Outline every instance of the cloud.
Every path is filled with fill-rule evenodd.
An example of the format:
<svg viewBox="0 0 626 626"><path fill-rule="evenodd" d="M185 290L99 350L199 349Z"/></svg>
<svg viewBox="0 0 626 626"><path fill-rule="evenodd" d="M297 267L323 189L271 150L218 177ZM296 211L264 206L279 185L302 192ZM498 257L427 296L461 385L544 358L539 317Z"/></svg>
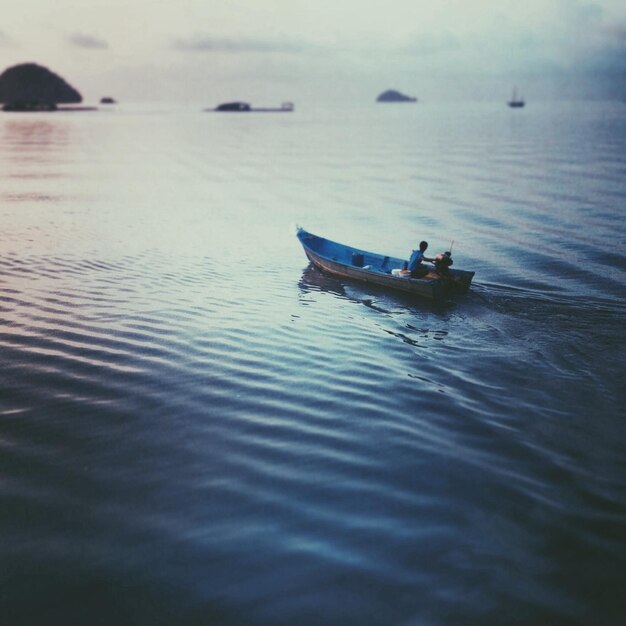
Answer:
<svg viewBox="0 0 626 626"><path fill-rule="evenodd" d="M558 74L583 76L600 72L607 74L623 72L626 67L626 31L623 15L611 15L606 8L588 0L528 0L515 11L506 11L501 8L486 13L481 20L473 23L463 13L464 21L451 20L443 28L443 21L430 30L424 30L422 23L416 23L414 31L395 43L386 40L377 50L381 54L384 44L394 55L394 61L409 71L412 62L413 71L435 72L439 75L460 73L488 76L529 74L551 76Z"/></svg>
<svg viewBox="0 0 626 626"><path fill-rule="evenodd" d="M2 30L0 30L0 48L9 48L16 47L16 44L14 40Z"/></svg>
<svg viewBox="0 0 626 626"><path fill-rule="evenodd" d="M307 49L308 45L288 40L276 40L257 38L222 38L209 35L196 35L191 37L177 39L171 44L174 49L184 52L217 52L267 54L275 53L286 54L298 54L303 52Z"/></svg>
<svg viewBox="0 0 626 626"><path fill-rule="evenodd" d="M70 44L76 47L87 49L102 50L109 49L109 44L103 39L91 35L79 33L76 33L69 35L67 39Z"/></svg>
<svg viewBox="0 0 626 626"><path fill-rule="evenodd" d="M604 30L608 38L617 44L626 44L626 24L620 24L610 24L605 27Z"/></svg>
<svg viewBox="0 0 626 626"><path fill-rule="evenodd" d="M454 50L458 50L461 46L459 39L450 33L446 32L441 34L424 33L414 36L410 42L402 49L406 53L417 56L426 56L448 52Z"/></svg>

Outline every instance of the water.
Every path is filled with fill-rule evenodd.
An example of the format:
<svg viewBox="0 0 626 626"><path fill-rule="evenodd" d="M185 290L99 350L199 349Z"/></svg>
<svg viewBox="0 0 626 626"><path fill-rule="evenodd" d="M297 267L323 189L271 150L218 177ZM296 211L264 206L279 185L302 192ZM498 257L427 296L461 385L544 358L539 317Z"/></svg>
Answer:
<svg viewBox="0 0 626 626"><path fill-rule="evenodd" d="M623 620L626 544L624 344L626 111L621 103L534 104L515 112L502 104L298 108L290 115L216 115L195 107L129 106L95 113L5 114L0 118L0 606L5 624L464 624L618 624ZM424 237L435 254L454 240L455 266L477 271L473 291L443 307L322 275L308 266L293 229L296 223L325 237L402 258Z"/></svg>

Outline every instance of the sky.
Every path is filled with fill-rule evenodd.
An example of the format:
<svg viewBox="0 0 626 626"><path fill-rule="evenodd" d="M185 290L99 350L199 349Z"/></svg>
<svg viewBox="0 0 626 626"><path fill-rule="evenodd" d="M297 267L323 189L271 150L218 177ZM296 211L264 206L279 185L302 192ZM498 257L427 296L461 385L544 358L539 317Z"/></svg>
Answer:
<svg viewBox="0 0 626 626"><path fill-rule="evenodd" d="M18 0L0 0L0 72L17 63L36 62L63 76L90 103L105 95L126 101L163 101L213 104L232 99L252 101L257 104L277 104L285 100L327 102L337 99L373 99L389 87L424 100L507 99L514 84L528 100L626 98L626 2L622 0Z"/></svg>

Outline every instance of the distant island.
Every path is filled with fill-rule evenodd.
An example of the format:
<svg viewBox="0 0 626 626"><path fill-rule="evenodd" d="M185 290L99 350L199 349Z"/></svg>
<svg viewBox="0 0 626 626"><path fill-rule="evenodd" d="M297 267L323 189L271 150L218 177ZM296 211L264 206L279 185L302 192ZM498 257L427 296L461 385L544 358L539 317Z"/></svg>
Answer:
<svg viewBox="0 0 626 626"><path fill-rule="evenodd" d="M116 100L114 98L110 97L103 97L100 99L100 103L103 104L117 104Z"/></svg>
<svg viewBox="0 0 626 626"><path fill-rule="evenodd" d="M8 68L0 76L0 103L3 103L3 111L56 111L58 104L70 104L82 102L82 95L62 78L44 67L33 63L25 63Z"/></svg>
<svg viewBox="0 0 626 626"><path fill-rule="evenodd" d="M379 95L376 102L417 102L417 98L413 97L407 96L395 90L387 90Z"/></svg>
<svg viewBox="0 0 626 626"><path fill-rule="evenodd" d="M214 110L216 111L233 112L248 112L252 109L249 103L241 102L230 102L218 105Z"/></svg>
<svg viewBox="0 0 626 626"><path fill-rule="evenodd" d="M213 109L205 109L206 111L223 112L293 112L295 106L290 102L283 102L280 107L271 107L253 108L249 103L245 102L236 101L221 104Z"/></svg>

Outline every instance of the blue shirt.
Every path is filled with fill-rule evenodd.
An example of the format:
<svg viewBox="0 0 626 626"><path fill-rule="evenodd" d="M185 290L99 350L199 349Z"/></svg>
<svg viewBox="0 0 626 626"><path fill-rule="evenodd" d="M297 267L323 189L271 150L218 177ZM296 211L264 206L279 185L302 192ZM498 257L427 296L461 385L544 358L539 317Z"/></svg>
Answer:
<svg viewBox="0 0 626 626"><path fill-rule="evenodd" d="M408 267L409 270L413 271L421 264L425 254L418 249L413 251L409 260Z"/></svg>

